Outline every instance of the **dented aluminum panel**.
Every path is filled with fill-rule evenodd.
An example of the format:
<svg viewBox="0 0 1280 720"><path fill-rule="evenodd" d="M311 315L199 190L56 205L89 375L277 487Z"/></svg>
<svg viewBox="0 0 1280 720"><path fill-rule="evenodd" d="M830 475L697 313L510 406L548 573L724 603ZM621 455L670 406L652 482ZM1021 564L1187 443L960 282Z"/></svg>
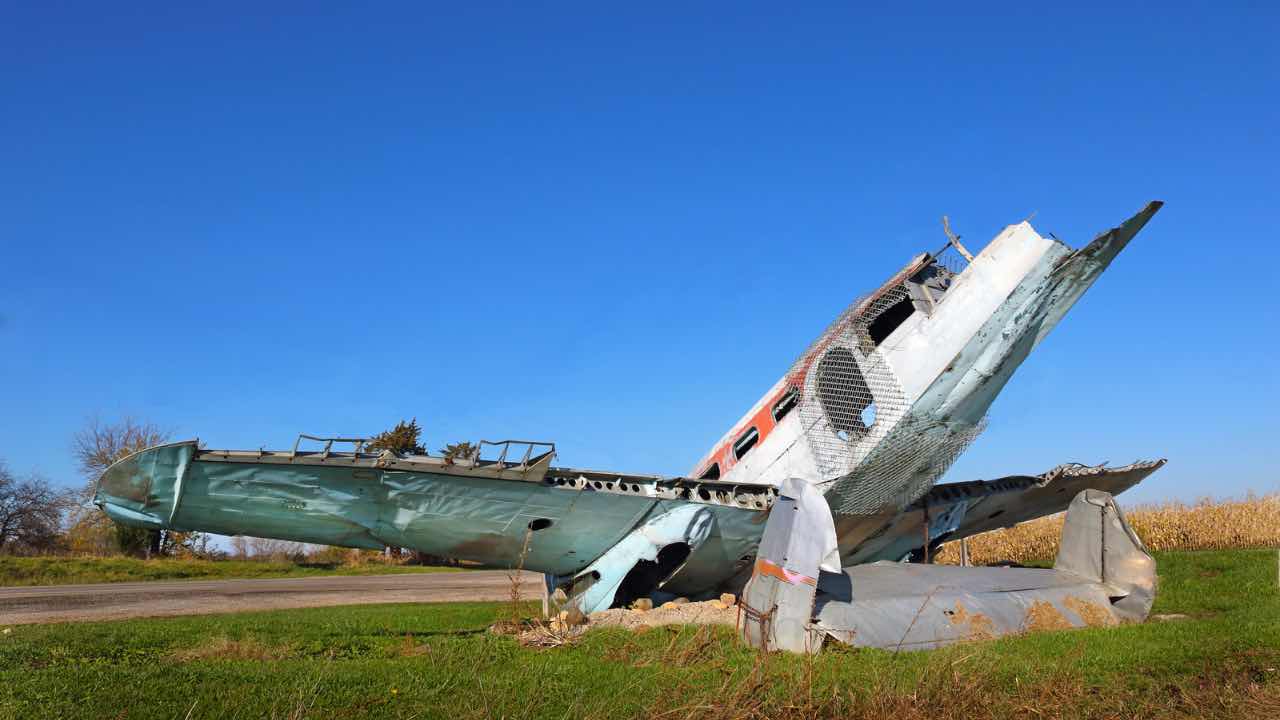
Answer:
<svg viewBox="0 0 1280 720"><path fill-rule="evenodd" d="M706 531L688 561L708 571L708 578L685 585L708 590L721 579L716 570L754 552L762 526L761 510L772 504L773 492L736 492L722 485L676 482L655 477L610 475L559 468L526 480L500 479L486 473L408 471L409 462L380 468L377 456L362 458L345 455L296 457L293 462L259 461L249 453L240 458L220 450L199 450L195 441L149 449L113 466L100 481L96 500L113 519L128 524L238 535L242 534L359 548L406 547L432 554L509 567L517 563L527 535L530 539L523 566L570 580L654 519L695 510ZM641 555L629 554L632 564Z"/></svg>
<svg viewBox="0 0 1280 720"><path fill-rule="evenodd" d="M980 568L885 562L854 566L819 582L811 631L853 645L900 649L923 649L956 642L985 639L1026 632L1115 625L1145 620L1151 608L1156 584L1156 565L1126 521L1110 493L1084 489L1070 502L1059 554L1053 569L1000 567Z"/></svg>

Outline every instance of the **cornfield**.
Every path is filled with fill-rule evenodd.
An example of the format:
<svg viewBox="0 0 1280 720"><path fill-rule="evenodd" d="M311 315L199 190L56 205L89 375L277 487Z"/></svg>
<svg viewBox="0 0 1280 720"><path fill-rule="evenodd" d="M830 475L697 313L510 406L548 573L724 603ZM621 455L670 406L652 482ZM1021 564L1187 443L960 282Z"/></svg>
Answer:
<svg viewBox="0 0 1280 720"><path fill-rule="evenodd" d="M1142 505L1124 509L1126 518L1149 550L1199 550L1265 548L1280 548L1280 492L1262 496L1250 495L1243 499L1217 501L1206 499L1193 504L1170 502L1154 505ZM971 564L982 565L1003 561L1022 563L1052 561L1056 556L1064 520L1062 513L971 537L968 541ZM959 541L942 545L935 560L940 563L958 564L960 555Z"/></svg>

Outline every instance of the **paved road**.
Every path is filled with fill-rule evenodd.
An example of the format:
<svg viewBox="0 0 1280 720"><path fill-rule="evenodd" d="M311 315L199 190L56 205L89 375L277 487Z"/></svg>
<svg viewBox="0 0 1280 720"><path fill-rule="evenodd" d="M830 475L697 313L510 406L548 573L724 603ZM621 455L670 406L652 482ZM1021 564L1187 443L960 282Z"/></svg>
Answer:
<svg viewBox="0 0 1280 720"><path fill-rule="evenodd" d="M270 579L152 582L0 588L0 625L215 613L372 603L504 600L510 598L511 584L506 571L464 571L367 576L340 576ZM525 572L521 579L521 594L529 600L541 597L541 576Z"/></svg>

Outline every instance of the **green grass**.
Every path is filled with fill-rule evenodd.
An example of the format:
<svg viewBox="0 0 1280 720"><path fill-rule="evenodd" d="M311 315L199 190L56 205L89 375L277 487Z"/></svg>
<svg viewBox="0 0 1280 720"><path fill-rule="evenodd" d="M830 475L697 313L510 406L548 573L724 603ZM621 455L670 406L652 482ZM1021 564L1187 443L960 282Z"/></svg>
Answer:
<svg viewBox="0 0 1280 720"><path fill-rule="evenodd" d="M386 565L377 563L355 566L319 563L315 564L259 561L214 561L187 559L160 559L146 560L124 557L98 558L12 557L0 556L0 586L24 586L195 579L267 578L327 575L358 575L450 571L458 568Z"/></svg>
<svg viewBox="0 0 1280 720"><path fill-rule="evenodd" d="M121 718L529 718L806 717L979 718L992 717L1280 717L1280 603L1274 552L1230 551L1158 555L1162 584L1155 612L1189 614L1184 621L1028 635L928 652L898 654L832 645L815 659L778 654L764 657L738 645L724 628L659 628L635 634L616 629L592 631L574 646L532 650L486 629L511 608L500 604L375 605L212 616L14 627L0 638L0 717Z"/></svg>

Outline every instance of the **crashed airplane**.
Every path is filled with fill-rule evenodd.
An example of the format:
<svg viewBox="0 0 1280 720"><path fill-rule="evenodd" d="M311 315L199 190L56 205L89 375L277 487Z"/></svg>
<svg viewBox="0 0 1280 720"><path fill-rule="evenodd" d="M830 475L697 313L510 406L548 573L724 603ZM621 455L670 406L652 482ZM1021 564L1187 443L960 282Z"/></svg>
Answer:
<svg viewBox="0 0 1280 720"><path fill-rule="evenodd" d="M1163 459L1117 467L1063 465L1042 474L938 485L938 480L982 429L991 404L1021 363L1162 205L1156 201L1079 250L1037 233L1027 221L1008 226L974 257L951 232L942 251L918 255L874 291L851 304L685 477L624 474L556 466L554 444L522 441L481 442L469 458L368 451L365 439L299 437L292 450L215 450L190 441L149 448L113 464L99 479L95 501L112 519L127 525L266 537L359 548L405 547L436 555L537 571L587 614L655 595L708 596L724 590L740 593L740 635L756 647L814 652L828 639L868 646L918 648L1045 627L1104 625L1145 619L1155 592L1155 566L1112 498L1164 465ZM1068 510L1061 552L1053 569L952 567L929 564L940 543ZM303 439L323 441L323 449L299 450Z"/></svg>

